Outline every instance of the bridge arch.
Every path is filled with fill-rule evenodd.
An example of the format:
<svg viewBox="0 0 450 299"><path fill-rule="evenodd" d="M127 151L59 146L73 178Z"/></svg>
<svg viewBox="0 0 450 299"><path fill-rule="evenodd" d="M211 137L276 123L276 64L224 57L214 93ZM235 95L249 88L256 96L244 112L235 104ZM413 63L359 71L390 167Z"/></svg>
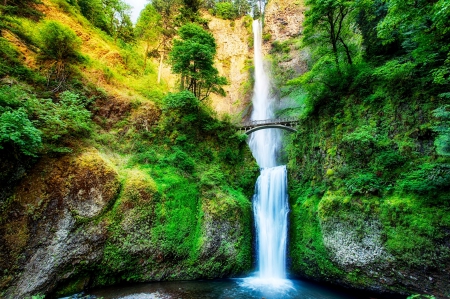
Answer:
<svg viewBox="0 0 450 299"><path fill-rule="evenodd" d="M297 132L296 128L295 128L298 124L299 120L296 118L279 118L281 119L276 119L258 120L250 121L237 125L237 127L241 132L242 130L248 135L256 131L271 128L281 129L286 130L290 132Z"/></svg>
<svg viewBox="0 0 450 299"><path fill-rule="evenodd" d="M249 135L254 132L265 129L273 128L286 130L290 132L297 132L297 130L295 128L283 125L277 125L273 124L275 125L265 125L257 126L245 131L245 134Z"/></svg>

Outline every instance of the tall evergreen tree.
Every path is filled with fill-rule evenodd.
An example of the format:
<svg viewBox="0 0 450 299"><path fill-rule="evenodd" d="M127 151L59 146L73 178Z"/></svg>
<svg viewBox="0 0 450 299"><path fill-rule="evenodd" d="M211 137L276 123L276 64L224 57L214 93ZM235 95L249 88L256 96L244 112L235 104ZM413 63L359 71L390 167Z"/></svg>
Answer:
<svg viewBox="0 0 450 299"><path fill-rule="evenodd" d="M207 98L212 93L225 95L222 85L228 84L226 78L219 76L218 71L214 66L214 57L216 53L216 45L214 37L208 32L199 26L194 24L188 24L181 27L179 31L179 35L182 39L175 39L173 49L170 54L170 60L172 64L172 69L174 73L181 75L181 89L191 91L198 99L203 100Z"/></svg>

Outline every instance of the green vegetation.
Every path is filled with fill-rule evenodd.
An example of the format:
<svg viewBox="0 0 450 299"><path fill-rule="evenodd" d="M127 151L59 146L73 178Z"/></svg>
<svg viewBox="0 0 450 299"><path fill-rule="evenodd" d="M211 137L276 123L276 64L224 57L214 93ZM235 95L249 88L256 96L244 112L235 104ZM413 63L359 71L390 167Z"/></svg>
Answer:
<svg viewBox="0 0 450 299"><path fill-rule="evenodd" d="M8 270L0 274L0 297L16 281L30 256L27 246L36 237L28 232L37 222L49 224L43 233L52 239L62 217L71 217L76 224L70 234L73 239L81 232L95 231L99 239L91 246L98 256L96 262L82 256L68 266L54 264L62 272L47 292L61 296L80 291L88 284L97 286L128 281L144 281L225 277L247 272L252 266L251 197L258 169L247 147L245 135L238 134L227 116L218 117L208 105L209 92L223 92L221 85L225 82L213 65L216 46L213 36L201 26L206 22L199 17L199 1L154 1L145 8L135 29L129 22L128 7L121 1L70 1L52 0L32 8L37 12L32 17L26 10L28 6L0 7L0 174L0 261L4 262ZM196 67L185 74L194 87L186 85L180 92L170 93L161 68L173 46L174 51L190 51ZM98 189L99 201L107 200L97 214L83 213L83 206ZM203 60L193 54L200 49L207 59ZM38 248L45 248L45 242L36 242ZM178 31L181 39L172 44ZM46 16L38 12L45 8Z"/></svg>
<svg viewBox="0 0 450 299"><path fill-rule="evenodd" d="M227 81L225 77L219 76L218 70L214 66L214 57L216 53L216 45L215 40L212 34L203 29L199 26L194 24L187 24L180 28L179 33L181 40L175 38L173 48L169 56L173 72L181 75L181 90L185 89L191 91L196 97L202 101L208 98L211 93L226 95L221 85L226 85Z"/></svg>
<svg viewBox="0 0 450 299"><path fill-rule="evenodd" d="M72 59L77 58L79 49L80 49L81 41L71 29L57 22L53 21L45 22L40 30L40 41L42 52L45 58L52 59L63 62L68 61Z"/></svg>
<svg viewBox="0 0 450 299"><path fill-rule="evenodd" d="M244 16L251 13L253 8L254 18L260 15L259 7L257 6L258 0L204 0L204 7L208 9L214 15L220 18L227 20L234 20Z"/></svg>
<svg viewBox="0 0 450 299"><path fill-rule="evenodd" d="M128 128L134 134L117 135L113 142L116 152L129 155L129 161L125 169L128 173L120 196L111 212L106 216L113 224L109 229L112 236L105 247L104 258L96 283L100 285L128 281L144 281L148 279L167 279L208 278L239 273L251 267L251 205L249 199L258 169L246 147L245 138L236 134L233 127L227 121L218 121L207 106L187 90L179 93L169 94L161 100L161 114L158 125L149 130L138 127ZM233 225L237 230L224 230L228 241L220 242L219 248L213 250L206 247L216 236L209 233L210 217L214 217L215 225ZM144 261L154 269L152 276L141 265ZM179 270L168 274L163 272L164 266ZM134 223L133 227L125 227L125 223ZM102 145L103 139L98 140Z"/></svg>
<svg viewBox="0 0 450 299"><path fill-rule="evenodd" d="M434 299L437 297L430 295L422 295L418 294L416 295L412 295L407 298L408 299Z"/></svg>
<svg viewBox="0 0 450 299"><path fill-rule="evenodd" d="M17 86L2 86L0 90L0 149L6 148L11 149L18 155L21 153L31 156L51 152L66 152L71 150L63 146L65 139L80 136L88 136L91 131L91 113L85 108L88 103L88 99L72 92L67 91L60 94L57 102L51 99L39 99L23 87Z"/></svg>
<svg viewBox="0 0 450 299"><path fill-rule="evenodd" d="M293 206L291 250L294 270L307 276L326 279L332 277L342 279L351 285L362 287L378 283L382 279L370 272L374 267L341 266L329 247L324 251L324 227L332 221L347 225L360 234L361 238L374 233L365 231L362 223L376 220L380 228L379 237L387 253L385 262L381 259L376 263L413 273L424 268L432 270L449 261L450 253L441 240L448 238L450 202L450 161L448 157L448 91L450 87L448 58L450 54L447 40L450 36L449 7L441 1L433 2L419 1L414 4L402 1L311 1L306 2L310 8L306 15L305 29L300 50L308 55L308 71L281 87L282 93L297 102L301 122L298 133L294 134L288 145L291 202ZM296 39L283 43L273 43L272 56L279 59L291 50L286 46L296 44ZM356 275L342 273L356 270ZM293 111L287 110L279 113L289 114ZM391 290L400 291L395 285Z"/></svg>

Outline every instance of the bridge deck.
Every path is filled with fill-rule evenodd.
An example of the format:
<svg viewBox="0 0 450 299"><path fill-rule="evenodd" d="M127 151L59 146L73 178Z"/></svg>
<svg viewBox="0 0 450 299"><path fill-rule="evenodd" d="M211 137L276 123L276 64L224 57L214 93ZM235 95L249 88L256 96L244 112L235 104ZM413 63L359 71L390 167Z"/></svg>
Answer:
<svg viewBox="0 0 450 299"><path fill-rule="evenodd" d="M244 130L248 134L257 130L267 128L275 128L286 129L290 131L296 131L294 128L299 122L298 118L281 118L277 119L258 120L245 122L237 125L238 130Z"/></svg>
<svg viewBox="0 0 450 299"><path fill-rule="evenodd" d="M237 125L238 128L244 128L260 126L267 125L282 125L286 124L287 125L298 124L298 118L278 118L280 119L276 119L258 120L245 122Z"/></svg>

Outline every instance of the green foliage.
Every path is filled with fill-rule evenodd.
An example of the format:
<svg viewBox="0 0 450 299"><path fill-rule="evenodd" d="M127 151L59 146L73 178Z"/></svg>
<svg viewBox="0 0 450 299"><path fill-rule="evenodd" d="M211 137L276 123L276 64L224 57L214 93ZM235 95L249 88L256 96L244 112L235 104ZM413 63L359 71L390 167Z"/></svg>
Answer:
<svg viewBox="0 0 450 299"><path fill-rule="evenodd" d="M188 91L184 91L177 93L170 93L164 98L163 103L163 109L168 110L176 109L181 112L191 112L199 109L200 103L199 99L192 93Z"/></svg>
<svg viewBox="0 0 450 299"><path fill-rule="evenodd" d="M23 80L32 81L39 81L40 79L38 75L23 65L19 58L20 56L19 52L5 39L2 37L0 37L0 77L3 77L7 75L13 76Z"/></svg>
<svg viewBox="0 0 450 299"><path fill-rule="evenodd" d="M169 55L173 72L181 75L181 90L185 89L191 91L199 100L204 100L208 97L210 93L214 93L224 95L225 92L221 86L227 84L226 78L219 76L217 69L214 66L214 57L216 53L216 45L214 37L208 32L199 26L194 24L187 24L180 28L179 33L181 39L174 40L173 48Z"/></svg>
<svg viewBox="0 0 450 299"><path fill-rule="evenodd" d="M103 8L103 4L101 0L77 0L78 5L82 14L95 26L99 28L108 33L109 31L107 17Z"/></svg>
<svg viewBox="0 0 450 299"><path fill-rule="evenodd" d="M81 45L81 40L78 38L73 30L55 21L46 21L42 26L40 33L40 38L41 48L43 52L44 57L50 59L54 59L60 61L68 61L76 59Z"/></svg>
<svg viewBox="0 0 450 299"><path fill-rule="evenodd" d="M27 107L31 113L36 119L35 123L40 127L47 139L55 141L64 136L70 135L77 136L86 136L90 133L91 129L90 119L91 115L89 111L85 109L85 103L83 103L79 95L68 91L61 93L58 103L48 99L40 100L36 99L32 99L28 102Z"/></svg>
<svg viewBox="0 0 450 299"><path fill-rule="evenodd" d="M310 7L306 14L304 37L304 42L308 44L320 46L332 53L336 67L339 69L340 59L341 54L344 56L348 64L352 64L352 52L350 48L352 33L350 30L352 22L352 14L354 10L352 2L340 0L332 0L324 1L310 0L305 3Z"/></svg>
<svg viewBox="0 0 450 299"><path fill-rule="evenodd" d="M449 257L450 252L439 240L445 236L445 232L441 228L449 224L448 208L430 206L423 202L418 198L414 196L392 196L385 198L380 208L380 218L383 223L386 236L386 248L399 260L410 267L422 267L426 266L435 267L443 263L443 261Z"/></svg>
<svg viewBox="0 0 450 299"><path fill-rule="evenodd" d="M347 180L345 184L349 193L353 195L361 195L370 193L375 195L379 191L380 187L380 182L379 178L377 178L375 174L371 173L358 173L357 175Z"/></svg>
<svg viewBox="0 0 450 299"><path fill-rule="evenodd" d="M234 3L228 2L220 2L216 4L215 8L215 12L217 16L223 19L230 20L236 19L238 15L238 13L233 4Z"/></svg>
<svg viewBox="0 0 450 299"><path fill-rule="evenodd" d="M36 20L40 19L44 15L40 11L36 10L33 4L40 2L37 0L3 0L2 5L0 5L0 13L7 15L14 15L21 16L29 18L32 18Z"/></svg>
<svg viewBox="0 0 450 299"><path fill-rule="evenodd" d="M1 143L10 143L25 155L35 156L43 151L68 151L69 149L60 146L60 142L67 137L85 137L89 135L92 130L91 121L91 113L85 108L88 103L86 98L72 92L67 91L60 94L59 101L56 102L50 99L39 99L19 86L7 87L9 86L0 87L0 110L2 122L2 134Z"/></svg>
<svg viewBox="0 0 450 299"><path fill-rule="evenodd" d="M161 21L161 16L156 10L153 5L147 4L141 12L139 17L135 28L136 36L141 39L149 43L154 41L158 39L160 34L162 33Z"/></svg>
<svg viewBox="0 0 450 299"><path fill-rule="evenodd" d="M415 294L417 295L412 295L407 298L408 299L436 299L436 297L432 295L425 295Z"/></svg>
<svg viewBox="0 0 450 299"><path fill-rule="evenodd" d="M271 54L272 53L289 53L290 51L290 47L288 42L284 42L274 41L272 44Z"/></svg>
<svg viewBox="0 0 450 299"><path fill-rule="evenodd" d="M35 157L41 146L41 133L33 124L29 119L25 109L21 108L17 110L3 112L0 117L0 149L3 149L5 144L11 144L21 152L26 155Z"/></svg>
<svg viewBox="0 0 450 299"><path fill-rule="evenodd" d="M323 237L317 217L338 218L351 222L358 217L365 220L373 217L382 223L381 241L393 259L388 262L406 270L426 267L433 268L447 262L450 252L440 241L447 236L450 172L448 156L449 116L447 104L449 84L449 5L441 2L387 0L331 1L308 1L310 9L306 17L302 51L308 59L308 71L281 88L293 99L299 99L303 105L299 129L288 145L290 192L294 207L291 217L293 225L291 247L294 270L312 277L326 279L336 274L334 259L325 255L322 270L314 272L316 253L321 248L318 243ZM374 276L362 267L354 276L339 274L339 278L362 286ZM284 50L281 44L275 44L272 55L280 55ZM323 215L315 216L314 203L318 203ZM317 224L315 230L310 227L314 220Z"/></svg>
<svg viewBox="0 0 450 299"><path fill-rule="evenodd" d="M450 111L448 111L450 106L443 106L433 111L433 116L439 120L438 124L433 129L438 133L438 137L436 138L435 143L437 151L440 155L446 156L450 156Z"/></svg>
<svg viewBox="0 0 450 299"><path fill-rule="evenodd" d="M306 194L302 194L297 203L293 205L293 210L290 219L291 223L290 226L291 242L289 242L291 256L293 263L292 267L294 271L303 273L308 277L312 277L325 276L329 279L342 274L342 271L333 264L329 258L328 252L324 244L320 227L320 223L318 217L318 205L319 201L317 197L302 198Z"/></svg>
<svg viewBox="0 0 450 299"><path fill-rule="evenodd" d="M450 164L436 164L426 164L420 165L420 167L406 174L404 174L402 179L400 180L399 185L404 191L412 192L423 195L426 195L430 197L430 199L439 195L443 189L444 190L450 187Z"/></svg>

